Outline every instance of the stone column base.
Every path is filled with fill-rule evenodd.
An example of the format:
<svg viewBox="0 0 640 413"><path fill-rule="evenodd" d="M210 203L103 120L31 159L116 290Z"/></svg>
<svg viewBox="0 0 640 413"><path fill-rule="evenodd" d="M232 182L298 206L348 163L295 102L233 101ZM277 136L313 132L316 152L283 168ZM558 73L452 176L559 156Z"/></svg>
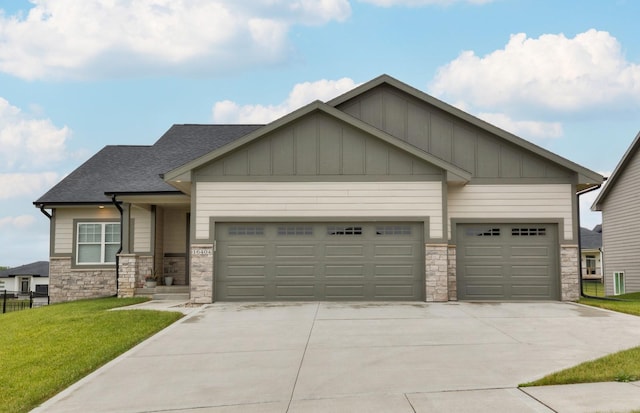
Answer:
<svg viewBox="0 0 640 413"><path fill-rule="evenodd" d="M449 297L448 284L448 244L425 244L425 275L426 287L425 300L428 302L441 302L448 301Z"/></svg>
<svg viewBox="0 0 640 413"><path fill-rule="evenodd" d="M131 297L135 296L136 278L138 271L138 257L134 254L119 254L119 263L118 286L117 296L120 298Z"/></svg>
<svg viewBox="0 0 640 413"><path fill-rule="evenodd" d="M561 257L560 262L561 280L561 301L577 301L580 297L579 272L578 268L579 263L578 250L578 245L560 245L560 251Z"/></svg>
<svg viewBox="0 0 640 413"><path fill-rule="evenodd" d="M212 303L214 298L213 284L214 276L213 272L214 267L213 256L213 244L193 244L190 249L191 260L190 261L190 302L203 304Z"/></svg>

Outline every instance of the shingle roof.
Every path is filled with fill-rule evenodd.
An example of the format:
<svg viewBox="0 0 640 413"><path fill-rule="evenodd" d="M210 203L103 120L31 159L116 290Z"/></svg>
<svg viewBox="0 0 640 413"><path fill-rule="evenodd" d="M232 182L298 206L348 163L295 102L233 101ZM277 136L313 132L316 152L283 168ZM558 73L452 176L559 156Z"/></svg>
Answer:
<svg viewBox="0 0 640 413"><path fill-rule="evenodd" d="M49 277L49 261L38 261L32 263L0 271L0 278L5 278L18 276L23 275L28 275L42 277Z"/></svg>
<svg viewBox="0 0 640 413"><path fill-rule="evenodd" d="M102 203L106 201L105 192L139 193L178 192L175 188L164 182L161 175L255 130L262 125L173 125L153 146L106 146L37 200L34 204L87 203Z"/></svg>
<svg viewBox="0 0 640 413"><path fill-rule="evenodd" d="M599 232L582 227L580 229L580 237L581 245L582 249L586 249L591 250L598 249L602 247L602 232Z"/></svg>

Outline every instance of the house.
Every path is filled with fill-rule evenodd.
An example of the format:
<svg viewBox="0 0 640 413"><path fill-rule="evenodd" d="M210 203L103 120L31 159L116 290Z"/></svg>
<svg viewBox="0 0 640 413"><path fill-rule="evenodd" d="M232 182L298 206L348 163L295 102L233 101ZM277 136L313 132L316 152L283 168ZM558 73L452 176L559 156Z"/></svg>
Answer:
<svg viewBox="0 0 640 413"><path fill-rule="evenodd" d="M640 291L640 257L637 252L637 247L640 242L640 234L638 230L640 223L640 203L638 199L640 192L640 158L639 154L640 142L640 132L623 156L606 183L592 206L592 210L602 211L602 217L605 291L608 296Z"/></svg>
<svg viewBox="0 0 640 413"><path fill-rule="evenodd" d="M0 293L4 290L17 294L27 295L33 292L44 295L48 295L49 275L49 263L46 261L38 261L32 263L0 271Z"/></svg>
<svg viewBox="0 0 640 413"><path fill-rule="evenodd" d="M579 297L578 211L577 192L599 185L603 179L600 175L436 99L384 74L326 103L315 101L267 125L174 125L152 146L107 146L33 203L51 220L51 295L54 302L101 295L133 296L142 292L145 275L172 274L176 288L187 286L193 303L240 300L575 300Z"/></svg>
<svg viewBox="0 0 640 413"><path fill-rule="evenodd" d="M582 274L582 279L597 280L602 280L603 274L602 267L603 263L602 254L602 225L596 225L592 230L582 227L580 229L581 252Z"/></svg>

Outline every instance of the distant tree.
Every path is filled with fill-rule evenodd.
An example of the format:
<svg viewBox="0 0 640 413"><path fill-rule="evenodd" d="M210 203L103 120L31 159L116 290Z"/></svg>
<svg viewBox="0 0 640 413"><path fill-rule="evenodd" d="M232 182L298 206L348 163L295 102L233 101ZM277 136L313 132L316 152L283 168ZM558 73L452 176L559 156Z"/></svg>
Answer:
<svg viewBox="0 0 640 413"><path fill-rule="evenodd" d="M11 268L8 266L0 266L0 271L5 270Z"/></svg>

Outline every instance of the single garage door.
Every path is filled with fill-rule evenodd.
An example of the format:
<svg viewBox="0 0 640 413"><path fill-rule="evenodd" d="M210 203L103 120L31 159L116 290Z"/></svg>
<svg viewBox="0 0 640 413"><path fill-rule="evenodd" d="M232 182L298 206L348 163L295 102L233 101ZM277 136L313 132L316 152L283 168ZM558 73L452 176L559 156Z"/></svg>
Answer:
<svg viewBox="0 0 640 413"><path fill-rule="evenodd" d="M261 300L424 300L424 268L423 225L414 223L225 223L216 225L215 300Z"/></svg>
<svg viewBox="0 0 640 413"><path fill-rule="evenodd" d="M559 300L559 273L557 224L519 224L507 224L457 225L457 292L459 300Z"/></svg>

